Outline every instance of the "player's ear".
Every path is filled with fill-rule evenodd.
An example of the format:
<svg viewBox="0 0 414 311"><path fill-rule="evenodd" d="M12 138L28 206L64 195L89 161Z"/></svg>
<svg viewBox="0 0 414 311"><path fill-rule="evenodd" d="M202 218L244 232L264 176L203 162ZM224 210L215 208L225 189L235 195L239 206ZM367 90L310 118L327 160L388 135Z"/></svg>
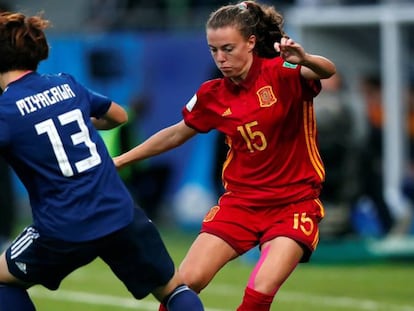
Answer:
<svg viewBox="0 0 414 311"><path fill-rule="evenodd" d="M249 52L252 52L255 46L256 42L256 36L254 35L252 35L248 38L247 43Z"/></svg>

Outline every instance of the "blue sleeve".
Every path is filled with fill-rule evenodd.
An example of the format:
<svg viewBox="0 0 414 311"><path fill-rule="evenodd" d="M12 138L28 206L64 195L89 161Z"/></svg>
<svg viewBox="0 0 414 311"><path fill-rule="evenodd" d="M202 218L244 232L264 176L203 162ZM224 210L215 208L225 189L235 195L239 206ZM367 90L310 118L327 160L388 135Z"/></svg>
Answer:
<svg viewBox="0 0 414 311"><path fill-rule="evenodd" d="M98 118L102 116L109 110L112 100L109 98L88 88L77 82L75 78L68 74L63 74L68 77L80 92L80 93L84 94L87 99L90 106L90 116Z"/></svg>
<svg viewBox="0 0 414 311"><path fill-rule="evenodd" d="M89 101L91 106L90 107L91 116L93 117L97 117L98 118L104 115L109 109L112 102L112 100L107 97L103 95L93 91L86 88L85 89L88 93L90 101Z"/></svg>

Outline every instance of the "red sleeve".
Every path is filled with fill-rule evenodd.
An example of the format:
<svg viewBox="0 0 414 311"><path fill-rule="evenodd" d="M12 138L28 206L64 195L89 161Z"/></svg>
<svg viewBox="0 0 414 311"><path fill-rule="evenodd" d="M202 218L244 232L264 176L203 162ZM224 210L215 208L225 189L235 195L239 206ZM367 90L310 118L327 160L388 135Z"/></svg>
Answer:
<svg viewBox="0 0 414 311"><path fill-rule="evenodd" d="M306 100L311 100L319 94L321 90L321 85L320 80L308 80L301 76L300 69L301 71L301 66L299 65L289 63L283 60L283 59L279 57L274 59L274 66L272 70L275 70L279 72L279 77L283 77L283 79L288 79L292 78L293 79L291 83L295 84L297 80L300 82L300 86L302 91L301 97Z"/></svg>
<svg viewBox="0 0 414 311"><path fill-rule="evenodd" d="M219 78L215 80L211 80L203 83L197 92L183 108L182 111L183 118L186 125L192 128L201 133L206 133L215 128L216 128L217 120L219 120L217 114L214 109L217 99L218 86L221 82Z"/></svg>
<svg viewBox="0 0 414 311"><path fill-rule="evenodd" d="M301 76L303 92L304 92L304 98L310 100L317 96L320 93L321 89L321 83L319 79L317 80L308 80L304 78Z"/></svg>

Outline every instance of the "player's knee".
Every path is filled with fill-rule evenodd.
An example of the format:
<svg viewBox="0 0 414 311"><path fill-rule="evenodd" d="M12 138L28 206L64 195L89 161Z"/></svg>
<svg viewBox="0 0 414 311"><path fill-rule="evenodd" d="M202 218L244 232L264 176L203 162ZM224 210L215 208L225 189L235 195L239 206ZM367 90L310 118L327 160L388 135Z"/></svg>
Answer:
<svg viewBox="0 0 414 311"><path fill-rule="evenodd" d="M208 283L209 282L205 280L204 274L199 271L179 271L181 278L186 285L197 293L199 293L206 287Z"/></svg>

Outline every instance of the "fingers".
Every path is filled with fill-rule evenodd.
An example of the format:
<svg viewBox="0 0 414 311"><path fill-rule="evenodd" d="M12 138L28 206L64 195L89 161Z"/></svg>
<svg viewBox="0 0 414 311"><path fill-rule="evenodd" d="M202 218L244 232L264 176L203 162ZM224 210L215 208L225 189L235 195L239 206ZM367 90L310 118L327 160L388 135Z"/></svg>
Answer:
<svg viewBox="0 0 414 311"><path fill-rule="evenodd" d="M282 38L280 42L275 42L274 45L275 50L279 52L284 49L288 47L293 45L294 44L293 40L285 38Z"/></svg>
<svg viewBox="0 0 414 311"><path fill-rule="evenodd" d="M290 38L284 37L282 37L280 43L280 44L282 47L287 46L294 46L296 44L294 40Z"/></svg>
<svg viewBox="0 0 414 311"><path fill-rule="evenodd" d="M280 42L282 46L283 45L286 45L288 40L289 40L289 38L283 37L282 37Z"/></svg>
<svg viewBox="0 0 414 311"><path fill-rule="evenodd" d="M286 37L282 37L280 41L281 42L276 42L274 43L274 47L277 52L283 52L285 49L285 52L287 48L294 47L296 43L290 38Z"/></svg>

